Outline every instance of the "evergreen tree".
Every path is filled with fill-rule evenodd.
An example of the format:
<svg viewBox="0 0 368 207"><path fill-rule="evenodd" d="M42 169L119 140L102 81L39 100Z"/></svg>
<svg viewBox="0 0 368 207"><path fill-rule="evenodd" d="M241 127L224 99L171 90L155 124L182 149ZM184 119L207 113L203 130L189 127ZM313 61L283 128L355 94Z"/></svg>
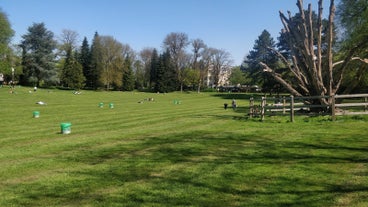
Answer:
<svg viewBox="0 0 368 207"><path fill-rule="evenodd" d="M91 54L90 71L87 77L88 77L88 85L94 89L98 89L99 87L103 87L103 83L100 80L100 78L103 66L102 65L102 47L100 39L100 37L97 32L96 32L94 36L91 48Z"/></svg>
<svg viewBox="0 0 368 207"><path fill-rule="evenodd" d="M132 91L134 88L134 74L132 68L131 60L130 60L129 56L127 56L124 61L124 69L123 73L122 88L125 91Z"/></svg>
<svg viewBox="0 0 368 207"><path fill-rule="evenodd" d="M271 52L269 48L275 48L275 43L269 32L266 30L264 30L255 42L253 49L246 58L242 66L242 70L248 74L251 79L251 84L260 86L267 91L271 92L276 84L277 85L275 81L269 74L263 73L263 70L259 62L268 62L266 63L273 66L273 67L277 66L278 60L276 56Z"/></svg>
<svg viewBox="0 0 368 207"><path fill-rule="evenodd" d="M48 85L54 84L58 81L57 74L57 70L55 66L55 56L54 51L56 48L56 42L54 39L54 34L46 29L44 23L35 23L30 27L28 29L28 33L22 36L23 40L22 40L20 45L23 50L22 56L23 75L21 80L22 84L28 85L33 83L34 85L39 86L42 82Z"/></svg>
<svg viewBox="0 0 368 207"><path fill-rule="evenodd" d="M62 75L61 80L64 86L75 89L75 90L79 90L84 86L85 78L83 74L83 69L81 64L77 61L75 57L72 53L72 49L68 48L64 65L62 72Z"/></svg>
<svg viewBox="0 0 368 207"><path fill-rule="evenodd" d="M86 79L86 87L91 88L93 88L93 80L91 72L91 53L88 41L86 37L84 37L80 50L80 51L78 59L79 63L82 65L83 73L83 74Z"/></svg>
<svg viewBox="0 0 368 207"><path fill-rule="evenodd" d="M161 55L160 56L159 61L157 65L156 72L156 78L155 91L160 92L171 92L177 90L179 85L177 73L177 71L175 68L171 59L170 53L167 51Z"/></svg>
<svg viewBox="0 0 368 207"><path fill-rule="evenodd" d="M135 84L135 88L138 89L142 89L146 87L147 85L147 83L145 75L145 68L143 64L142 65L142 61L136 60L133 65L134 65L134 70Z"/></svg>
<svg viewBox="0 0 368 207"><path fill-rule="evenodd" d="M150 68L150 85L151 89L154 89L157 81L156 79L157 77L157 69L159 65L159 58L158 53L156 49L154 49L152 53Z"/></svg>
<svg viewBox="0 0 368 207"><path fill-rule="evenodd" d="M166 68L165 67L165 63L163 55L161 54L155 67L155 79L154 90L157 92L167 92L166 89L165 76L165 72Z"/></svg>

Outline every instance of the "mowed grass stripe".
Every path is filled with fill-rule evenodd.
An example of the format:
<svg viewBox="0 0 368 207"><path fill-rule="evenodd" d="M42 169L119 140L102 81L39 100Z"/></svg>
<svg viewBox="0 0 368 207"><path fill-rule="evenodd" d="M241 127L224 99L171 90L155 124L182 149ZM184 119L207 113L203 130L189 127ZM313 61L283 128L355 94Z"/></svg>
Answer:
<svg viewBox="0 0 368 207"><path fill-rule="evenodd" d="M264 122L246 117L246 107L248 94L186 93L156 94L128 92L104 92L82 91L82 95L73 95L72 91L42 90L32 94L24 87L16 94L10 94L0 88L0 111L2 115L0 143L0 206L208 206L365 206L367 202L367 179L368 143L365 137L368 118L364 116L340 118L335 122L330 122L328 117L296 117L296 123L288 123L288 117L268 117ZM72 122L72 134L60 135L60 122ZM223 102L231 103L231 98L236 98L240 107L236 111L223 109ZM40 110L42 116L37 119L32 118L33 110ZM48 102L46 106L35 105L36 100ZM110 102L115 104L114 110L107 107ZM104 102L104 108L98 108L98 102ZM152 96L155 102L143 101ZM174 104L173 100L180 100L182 104Z"/></svg>

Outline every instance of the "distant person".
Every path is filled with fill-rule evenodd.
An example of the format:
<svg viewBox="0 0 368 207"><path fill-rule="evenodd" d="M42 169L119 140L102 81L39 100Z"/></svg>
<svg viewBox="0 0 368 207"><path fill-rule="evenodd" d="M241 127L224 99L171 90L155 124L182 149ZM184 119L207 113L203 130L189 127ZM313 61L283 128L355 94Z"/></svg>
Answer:
<svg viewBox="0 0 368 207"><path fill-rule="evenodd" d="M233 110L235 110L237 106L236 103L235 99L233 99L232 102L232 106Z"/></svg>
<svg viewBox="0 0 368 207"><path fill-rule="evenodd" d="M4 80L4 76L1 72L0 74L0 89L3 85Z"/></svg>
<svg viewBox="0 0 368 207"><path fill-rule="evenodd" d="M9 85L10 89L10 93L15 93L14 88L15 90L15 85L13 80L12 79L9 83L10 87Z"/></svg>
<svg viewBox="0 0 368 207"><path fill-rule="evenodd" d="M227 110L228 104L226 103L224 103L224 109Z"/></svg>
<svg viewBox="0 0 368 207"><path fill-rule="evenodd" d="M35 85L34 90L35 93L37 91L37 87Z"/></svg>

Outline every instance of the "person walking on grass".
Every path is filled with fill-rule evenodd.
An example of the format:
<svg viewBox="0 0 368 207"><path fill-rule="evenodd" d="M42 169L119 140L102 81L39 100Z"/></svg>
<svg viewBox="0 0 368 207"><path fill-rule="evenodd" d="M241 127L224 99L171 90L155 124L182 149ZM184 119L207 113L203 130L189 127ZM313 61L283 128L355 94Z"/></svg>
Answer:
<svg viewBox="0 0 368 207"><path fill-rule="evenodd" d="M236 110L237 107L235 99L233 99L232 102L232 106L233 110Z"/></svg>

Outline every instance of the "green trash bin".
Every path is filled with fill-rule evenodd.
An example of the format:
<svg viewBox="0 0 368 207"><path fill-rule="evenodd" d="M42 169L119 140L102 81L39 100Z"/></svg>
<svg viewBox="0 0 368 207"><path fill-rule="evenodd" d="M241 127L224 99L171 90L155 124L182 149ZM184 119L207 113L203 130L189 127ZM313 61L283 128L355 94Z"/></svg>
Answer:
<svg viewBox="0 0 368 207"><path fill-rule="evenodd" d="M104 104L105 103L101 102L99 104L99 108L103 108Z"/></svg>
<svg viewBox="0 0 368 207"><path fill-rule="evenodd" d="M33 114L33 118L39 118L40 114L40 112L38 111L34 111Z"/></svg>
<svg viewBox="0 0 368 207"><path fill-rule="evenodd" d="M61 128L61 134L70 134L71 132L71 123L62 123L60 124Z"/></svg>
<svg viewBox="0 0 368 207"><path fill-rule="evenodd" d="M113 103L109 103L109 108L112 109L114 108L114 104Z"/></svg>

